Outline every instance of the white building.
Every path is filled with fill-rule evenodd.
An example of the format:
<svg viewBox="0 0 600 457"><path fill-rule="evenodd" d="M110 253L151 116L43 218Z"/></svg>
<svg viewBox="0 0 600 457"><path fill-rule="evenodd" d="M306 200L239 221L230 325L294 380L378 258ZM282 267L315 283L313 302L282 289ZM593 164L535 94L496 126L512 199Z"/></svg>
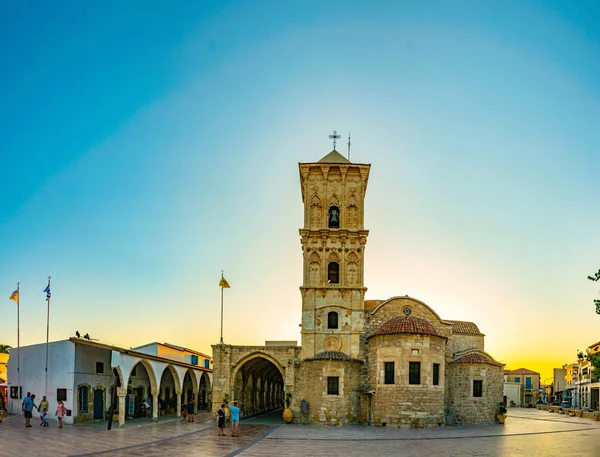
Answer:
<svg viewBox="0 0 600 457"><path fill-rule="evenodd" d="M186 404L191 398L195 401L198 409L208 409L211 402L212 373L210 356L199 352L165 343L151 343L138 348L126 349L80 338L71 338L67 340L52 342L48 344L48 371L46 391L46 345L42 344L20 347L20 366L21 398L28 392L34 393L38 404L45 392L50 405L49 417L53 419L58 400L62 400L70 413L65 419L65 423L106 419L110 408L113 386L117 380L118 415L119 425L123 427L126 419L143 416L143 399L152 398L152 418L157 421L160 415L181 415L182 399ZM16 350L8 362L9 413L20 413L22 400L17 396Z"/></svg>
<svg viewBox="0 0 600 457"><path fill-rule="evenodd" d="M503 395L506 399L505 401L507 406L520 406L521 404L522 391L520 382L511 382L507 381L508 376L506 374L504 377Z"/></svg>

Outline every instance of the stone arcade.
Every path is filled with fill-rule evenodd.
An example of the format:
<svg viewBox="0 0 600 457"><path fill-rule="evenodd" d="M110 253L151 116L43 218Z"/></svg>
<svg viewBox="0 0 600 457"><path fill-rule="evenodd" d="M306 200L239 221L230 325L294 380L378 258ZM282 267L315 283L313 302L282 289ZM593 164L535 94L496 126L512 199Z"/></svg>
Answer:
<svg viewBox="0 0 600 457"><path fill-rule="evenodd" d="M234 346L221 344L213 346L213 412L226 396L240 400L247 416L281 407L286 391L292 394L292 408L296 422L328 424L366 423L374 425L414 428L456 424L485 424L495 421L496 407L503 397L503 366L484 351L484 336L474 323L442 319L432 308L417 299L406 296L380 300L365 300L364 271L364 255L368 232L364 227L364 204L370 165L352 163L334 149L317 163L299 163L305 225L300 230L303 255L302 316L301 347L292 342L269 342L264 346ZM308 412L301 410L303 399L308 405Z"/></svg>

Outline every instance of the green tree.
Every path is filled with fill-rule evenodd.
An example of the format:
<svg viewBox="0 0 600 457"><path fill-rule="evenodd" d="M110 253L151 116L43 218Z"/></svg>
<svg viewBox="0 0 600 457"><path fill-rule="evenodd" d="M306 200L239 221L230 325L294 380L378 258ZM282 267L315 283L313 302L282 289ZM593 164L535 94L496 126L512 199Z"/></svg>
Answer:
<svg viewBox="0 0 600 457"><path fill-rule="evenodd" d="M592 281L600 281L600 270L597 270L599 271L595 273L594 276L588 276L587 278ZM596 306L596 313L599 314L600 314L600 299L595 299L594 302Z"/></svg>
<svg viewBox="0 0 600 457"><path fill-rule="evenodd" d="M600 378L600 353L598 353L591 355L590 353L589 357L592 367L592 378L596 379Z"/></svg>
<svg viewBox="0 0 600 457"><path fill-rule="evenodd" d="M8 354L10 350L13 348L9 345L5 344L0 344L0 353L4 354Z"/></svg>

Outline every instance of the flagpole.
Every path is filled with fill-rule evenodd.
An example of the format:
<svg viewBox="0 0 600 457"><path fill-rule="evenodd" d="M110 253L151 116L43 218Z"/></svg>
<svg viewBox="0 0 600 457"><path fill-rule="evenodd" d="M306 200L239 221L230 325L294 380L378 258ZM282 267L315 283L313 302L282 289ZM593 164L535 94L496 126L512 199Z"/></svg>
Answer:
<svg viewBox="0 0 600 457"><path fill-rule="evenodd" d="M20 284L18 281L17 286L17 385L18 383L17 390L17 399L21 399L20 375Z"/></svg>
<svg viewBox="0 0 600 457"><path fill-rule="evenodd" d="M221 284L221 329L220 344L223 344L223 290L224 288ZM222 280L223 278L223 270L222 272Z"/></svg>
<svg viewBox="0 0 600 457"><path fill-rule="evenodd" d="M47 299L47 329L46 352L46 357L45 378L45 394L48 395L48 356L49 334L49 322L50 300L50 283L51 275L48 278L47 296L46 301Z"/></svg>

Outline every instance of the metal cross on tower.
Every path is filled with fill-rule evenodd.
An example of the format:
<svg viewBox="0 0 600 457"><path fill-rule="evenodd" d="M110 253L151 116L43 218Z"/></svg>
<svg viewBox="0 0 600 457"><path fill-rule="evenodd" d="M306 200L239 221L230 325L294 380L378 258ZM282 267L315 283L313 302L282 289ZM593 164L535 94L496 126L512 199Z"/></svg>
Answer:
<svg viewBox="0 0 600 457"><path fill-rule="evenodd" d="M337 134L337 132L338 131L334 130L332 135L329 135L329 139L332 139L333 141L333 147L334 151L336 149L336 145L337 139L340 139L341 137L341 135Z"/></svg>

